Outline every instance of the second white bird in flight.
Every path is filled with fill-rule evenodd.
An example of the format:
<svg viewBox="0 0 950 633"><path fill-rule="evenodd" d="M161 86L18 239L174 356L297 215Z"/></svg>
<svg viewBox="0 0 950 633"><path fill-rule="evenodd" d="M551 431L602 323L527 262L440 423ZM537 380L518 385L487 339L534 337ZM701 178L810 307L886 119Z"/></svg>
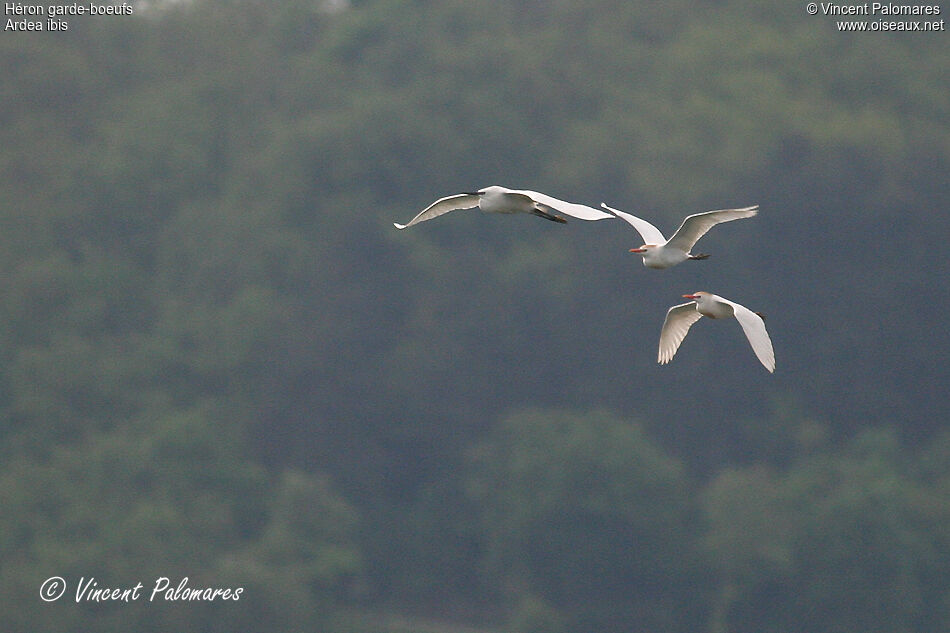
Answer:
<svg viewBox="0 0 950 633"><path fill-rule="evenodd" d="M668 311L661 330L659 345L658 360L659 364L666 364L673 358L691 326L703 316L714 319L734 317L740 324L756 356L769 372L775 372L775 360L773 348L762 316L739 304L707 292L696 292L689 295L681 295L693 301L671 307Z"/></svg>
<svg viewBox="0 0 950 633"><path fill-rule="evenodd" d="M406 224L393 223L397 229L403 229L452 211L478 207L482 212L507 214L528 213L565 224L565 219L554 212L559 212L582 220L597 220L613 218L610 214L584 205L566 202L537 192L525 190L513 190L499 186L490 186L475 192L456 194L439 199L418 214Z"/></svg>
<svg viewBox="0 0 950 633"><path fill-rule="evenodd" d="M689 259L697 260L709 258L706 254L693 255L689 252L699 239L717 224L756 215L758 211L758 205L736 209L717 210L689 215L669 240L665 239L662 233L653 225L647 221L602 203L602 207L625 220L637 230L644 241L643 245L629 251L642 255L644 266L656 269L663 269L673 266Z"/></svg>

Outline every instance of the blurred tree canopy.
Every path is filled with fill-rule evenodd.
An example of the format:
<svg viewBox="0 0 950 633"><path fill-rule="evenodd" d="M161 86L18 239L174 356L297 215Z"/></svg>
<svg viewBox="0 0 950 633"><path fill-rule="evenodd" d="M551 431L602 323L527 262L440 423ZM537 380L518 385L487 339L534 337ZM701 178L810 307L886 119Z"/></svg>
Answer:
<svg viewBox="0 0 950 633"><path fill-rule="evenodd" d="M689 493L689 484L682 464L652 445L639 425L602 412L527 411L504 418L479 451L470 485L484 514L489 570L515 600L544 604L559 612L567 630L625 631L634 621L639 630L684 630L703 623L696 613L700 600L684 605L680 596L701 587L704 571L695 552L697 522Z"/></svg>
<svg viewBox="0 0 950 633"><path fill-rule="evenodd" d="M776 472L763 466L722 472L707 487L703 500L709 528L703 540L723 579L716 618L719 631L842 631L856 627L870 631L940 631L948 619L948 559L950 506L945 477L932 478L915 466L915 456L905 453L891 429L872 429L862 433L837 454L820 453L801 459L786 471Z"/></svg>
<svg viewBox="0 0 950 633"><path fill-rule="evenodd" d="M0 367L0 593L3 630L349 630L353 613L413 613L504 626L513 630L935 631L950 618L949 486L943 282L950 270L941 254L950 232L950 58L943 33L844 33L800 8L733 1L685 3L369 0L350 3L195 0L141 7L134 16L73 20L64 34L4 33L0 40ZM391 228L440 196L490 184L529 188L595 206L602 200L673 229L687 212L760 203L760 216L704 237L713 259L653 275L625 252L639 237L618 222L555 224L464 212L400 233ZM737 328L702 322L668 368L655 365L656 338L665 308L702 287L766 312L780 367L775 376L762 375ZM177 574L201 583L247 587L236 605L96 605L36 600L44 578L93 576L112 585Z"/></svg>

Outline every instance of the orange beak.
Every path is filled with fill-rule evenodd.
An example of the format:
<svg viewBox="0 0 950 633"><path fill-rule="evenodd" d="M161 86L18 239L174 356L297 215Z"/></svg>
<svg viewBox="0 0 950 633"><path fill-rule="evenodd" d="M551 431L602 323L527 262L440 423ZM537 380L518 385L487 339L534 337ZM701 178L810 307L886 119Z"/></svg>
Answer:
<svg viewBox="0 0 950 633"><path fill-rule="evenodd" d="M698 295L689 294L685 294L681 297L693 300L698 299Z"/></svg>
<svg viewBox="0 0 950 633"><path fill-rule="evenodd" d="M629 252L634 253L642 253L646 251L646 249L644 248L632 248L634 249L629 249Z"/></svg>

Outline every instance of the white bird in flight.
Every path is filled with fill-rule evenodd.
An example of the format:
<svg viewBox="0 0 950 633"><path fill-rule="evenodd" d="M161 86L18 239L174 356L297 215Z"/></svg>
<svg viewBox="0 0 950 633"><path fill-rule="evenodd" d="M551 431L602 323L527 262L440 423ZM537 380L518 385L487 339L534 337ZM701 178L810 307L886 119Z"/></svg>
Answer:
<svg viewBox="0 0 950 633"><path fill-rule="evenodd" d="M775 360L773 348L762 315L731 301L707 292L697 292L681 296L693 301L671 307L668 311L660 335L658 358L659 364L666 364L673 358L691 326L703 316L713 319L735 317L741 326L756 356L769 372L774 372Z"/></svg>
<svg viewBox="0 0 950 633"><path fill-rule="evenodd" d="M478 207L482 212L507 214L520 213L529 213L555 222L566 223L565 219L554 212L559 212L582 220L597 220L613 218L610 214L584 205L566 202L541 193L525 190L514 190L499 186L490 186L474 192L452 195L439 199L418 214L406 224L393 223L397 229L403 229L452 211Z"/></svg>
<svg viewBox="0 0 950 633"><path fill-rule="evenodd" d="M743 218L755 216L758 211L758 205L737 209L717 210L689 215L669 240L665 239L662 233L653 225L647 221L602 203L602 207L625 220L638 231L645 243L638 248L630 249L631 253L638 253L642 255L644 267L663 269L673 266L689 259L694 260L706 259L710 256L706 254L693 255L689 252L699 239L717 224Z"/></svg>

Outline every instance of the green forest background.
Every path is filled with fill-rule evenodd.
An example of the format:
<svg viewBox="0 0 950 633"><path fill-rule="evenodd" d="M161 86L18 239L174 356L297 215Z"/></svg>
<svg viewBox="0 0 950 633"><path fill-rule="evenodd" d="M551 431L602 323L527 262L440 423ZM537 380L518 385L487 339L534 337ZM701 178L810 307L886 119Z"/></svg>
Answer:
<svg viewBox="0 0 950 633"><path fill-rule="evenodd" d="M124 16L72 18L65 33L0 33L0 629L10 632L313 631L344 633L472 632L939 633L950 627L950 465L948 337L950 208L950 50L946 33L839 33L830 17L807 15L800 2L364 0L345 3L194 0ZM622 221L554 223L464 211L400 232L393 229L440 196L492 184L531 189L596 207L602 200L672 230L688 212L760 204L758 217L715 229L701 242L711 259L653 272L627 251L641 239ZM666 308L702 288L766 313L779 365L773 376L760 367L735 323L698 323L671 365L655 364L658 333ZM80 577L119 588L164 576L197 587L245 587L239 602L77 603L71 596ZM42 602L38 588L53 575L64 577L70 590L59 602Z"/></svg>

